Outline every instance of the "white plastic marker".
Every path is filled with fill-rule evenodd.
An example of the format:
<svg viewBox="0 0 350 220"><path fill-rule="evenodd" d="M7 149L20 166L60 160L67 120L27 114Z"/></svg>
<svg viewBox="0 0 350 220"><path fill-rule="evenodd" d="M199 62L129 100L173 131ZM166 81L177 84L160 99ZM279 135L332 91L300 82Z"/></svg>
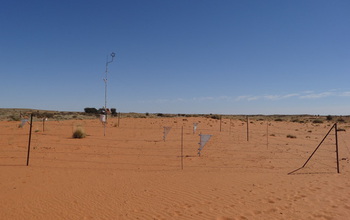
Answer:
<svg viewBox="0 0 350 220"><path fill-rule="evenodd" d="M201 151L204 147L205 145L210 139L212 135L202 134L198 135L200 136L200 142L199 144L200 146L198 150L198 154L200 157Z"/></svg>
<svg viewBox="0 0 350 220"><path fill-rule="evenodd" d="M21 128L30 120L26 119L21 119L21 124L18 126Z"/></svg>
<svg viewBox="0 0 350 220"><path fill-rule="evenodd" d="M101 123L105 123L106 121L106 115L105 114L101 114L100 117L100 119Z"/></svg>
<svg viewBox="0 0 350 220"><path fill-rule="evenodd" d="M193 123L193 134L195 134L197 127L198 123Z"/></svg>
<svg viewBox="0 0 350 220"><path fill-rule="evenodd" d="M171 128L172 127L164 127L163 137L163 141L167 140L166 139L167 134L170 132Z"/></svg>

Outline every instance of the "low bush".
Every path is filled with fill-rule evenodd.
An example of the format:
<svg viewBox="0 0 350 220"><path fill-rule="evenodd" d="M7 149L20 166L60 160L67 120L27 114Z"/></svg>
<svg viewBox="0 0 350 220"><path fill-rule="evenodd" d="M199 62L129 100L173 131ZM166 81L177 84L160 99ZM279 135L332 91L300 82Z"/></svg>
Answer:
<svg viewBox="0 0 350 220"><path fill-rule="evenodd" d="M11 115L10 117L9 115L9 119L12 121L19 121L22 119L18 116Z"/></svg>
<svg viewBox="0 0 350 220"><path fill-rule="evenodd" d="M86 107L88 108L84 108L84 112L90 114L97 114L98 112L99 111L95 108Z"/></svg>
<svg viewBox="0 0 350 220"><path fill-rule="evenodd" d="M341 118L337 120L338 122L343 123L345 122L345 120Z"/></svg>
<svg viewBox="0 0 350 220"><path fill-rule="evenodd" d="M212 115L209 117L216 120L220 120L221 116L220 118L220 115Z"/></svg>
<svg viewBox="0 0 350 220"><path fill-rule="evenodd" d="M291 139L297 138L295 137L297 136L293 135L288 134L287 137L288 138L293 138Z"/></svg>
<svg viewBox="0 0 350 220"><path fill-rule="evenodd" d="M82 128L78 128L73 132L73 136L71 137L80 139L82 138L85 138L86 136L86 135Z"/></svg>
<svg viewBox="0 0 350 220"><path fill-rule="evenodd" d="M315 119L314 121L313 119L313 123L323 123L323 121L319 119Z"/></svg>

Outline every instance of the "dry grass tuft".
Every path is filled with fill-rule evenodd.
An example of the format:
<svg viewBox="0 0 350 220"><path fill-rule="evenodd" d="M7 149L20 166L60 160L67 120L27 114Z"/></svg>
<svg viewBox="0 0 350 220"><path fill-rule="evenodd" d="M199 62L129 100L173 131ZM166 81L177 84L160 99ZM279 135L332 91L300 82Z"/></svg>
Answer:
<svg viewBox="0 0 350 220"><path fill-rule="evenodd" d="M82 128L79 127L77 128L76 129L73 133L72 137L75 138L80 138L78 139L85 138L86 136L86 134Z"/></svg>

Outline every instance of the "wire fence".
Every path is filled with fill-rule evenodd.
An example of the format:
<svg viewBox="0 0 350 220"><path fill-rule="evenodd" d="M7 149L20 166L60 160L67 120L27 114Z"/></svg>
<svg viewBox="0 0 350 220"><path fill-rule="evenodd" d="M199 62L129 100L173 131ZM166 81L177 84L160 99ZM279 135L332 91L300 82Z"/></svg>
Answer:
<svg viewBox="0 0 350 220"><path fill-rule="evenodd" d="M279 122L266 120L243 120L200 118L145 118L135 119L131 118L115 119L111 118L107 123L105 136L103 125L97 120L81 120L59 121L34 118L32 128L30 166L40 166L64 168L109 169L123 170L160 171L186 169L196 169L213 170L230 169L236 172L289 172L301 166L324 137L333 124L329 123L315 124L309 123ZM22 127L18 127L19 122L4 122L0 123L1 127L0 138L0 166L16 166L25 165L28 147L30 122ZM337 168L335 133L331 132L302 172L308 173L335 173ZM348 141L350 135L346 132L347 124L339 126L345 131L339 132L340 161L344 161L341 168L345 168L349 162L350 151ZM199 134L208 134L212 136L203 149L199 158L198 154ZM77 128L81 128L87 134L86 138L80 139L72 138L72 134ZM171 128L165 137L165 127ZM198 125L194 131L194 123Z"/></svg>

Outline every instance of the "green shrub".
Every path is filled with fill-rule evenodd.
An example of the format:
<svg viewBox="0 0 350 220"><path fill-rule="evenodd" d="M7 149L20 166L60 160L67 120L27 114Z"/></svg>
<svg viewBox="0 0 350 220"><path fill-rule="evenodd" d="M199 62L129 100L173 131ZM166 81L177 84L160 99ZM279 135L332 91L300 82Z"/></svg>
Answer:
<svg viewBox="0 0 350 220"><path fill-rule="evenodd" d="M118 109L114 108L109 109L111 110L111 113L113 116L117 114L117 110Z"/></svg>
<svg viewBox="0 0 350 220"><path fill-rule="evenodd" d="M98 112L99 111L95 108L86 107L88 108L84 108L84 112L90 114L97 114Z"/></svg>
<svg viewBox="0 0 350 220"><path fill-rule="evenodd" d="M9 119L12 121L19 121L22 119L18 116L11 115L10 117L9 115Z"/></svg>
<svg viewBox="0 0 350 220"><path fill-rule="evenodd" d="M316 119L312 122L315 123L323 123L323 121L319 119Z"/></svg>
<svg viewBox="0 0 350 220"><path fill-rule="evenodd" d="M278 118L273 121L279 122L277 121L284 121L282 119Z"/></svg>
<svg viewBox="0 0 350 220"><path fill-rule="evenodd" d="M83 129L79 128L77 128L74 132L72 137L75 138L80 138L78 139L82 138L85 138L86 136L85 131L84 133Z"/></svg>
<svg viewBox="0 0 350 220"><path fill-rule="evenodd" d="M345 120L341 118L336 121L343 123L345 122Z"/></svg>
<svg viewBox="0 0 350 220"><path fill-rule="evenodd" d="M211 115L210 118L218 120L220 120L221 116L220 118L220 115Z"/></svg>

